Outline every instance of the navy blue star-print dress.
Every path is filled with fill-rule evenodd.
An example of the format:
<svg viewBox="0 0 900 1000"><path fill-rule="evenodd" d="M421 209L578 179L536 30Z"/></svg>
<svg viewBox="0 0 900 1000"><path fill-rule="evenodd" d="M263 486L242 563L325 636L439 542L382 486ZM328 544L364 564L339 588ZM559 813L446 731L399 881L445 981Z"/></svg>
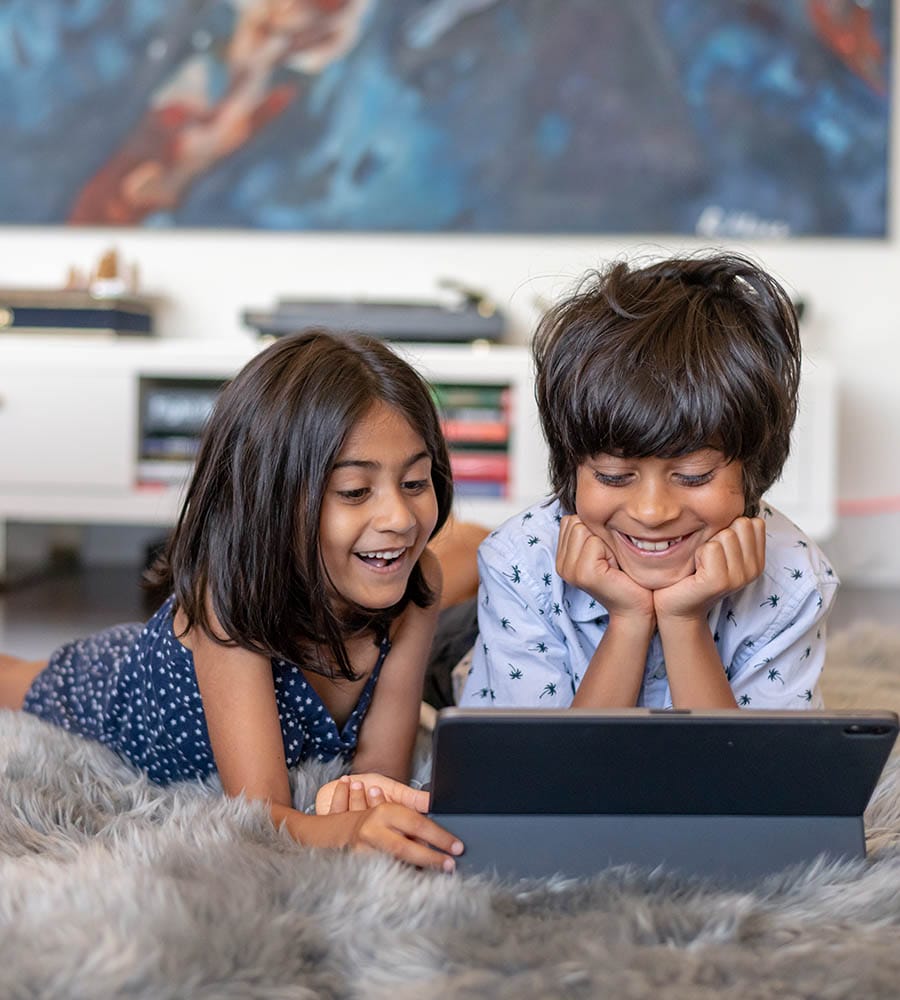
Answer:
<svg viewBox="0 0 900 1000"><path fill-rule="evenodd" d="M76 640L56 650L27 693L23 709L69 731L103 743L140 768L159 784L211 776L216 770L191 653L175 637L173 623L174 597L170 597L146 624L117 625L87 638ZM297 665L272 659L273 676L287 764L290 768L307 759L327 760L340 756L349 761L356 749L360 729L390 644L385 638L375 666L354 709L341 730Z"/></svg>

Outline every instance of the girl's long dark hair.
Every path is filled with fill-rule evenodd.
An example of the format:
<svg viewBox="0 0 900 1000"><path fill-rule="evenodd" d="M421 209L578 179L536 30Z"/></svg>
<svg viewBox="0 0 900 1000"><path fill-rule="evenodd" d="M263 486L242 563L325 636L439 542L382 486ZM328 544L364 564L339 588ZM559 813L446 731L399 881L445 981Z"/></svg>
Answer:
<svg viewBox="0 0 900 1000"><path fill-rule="evenodd" d="M339 608L333 600L320 554L319 521L326 484L347 434L377 400L392 406L422 435L432 460L432 479L438 506L437 532L446 520L452 503L452 482L448 454L429 387L416 371L381 342L361 336L334 336L319 330L280 339L257 356L222 390L206 426L186 498L169 544L148 573L148 584L156 590L173 592L190 628L199 627L214 640L292 662L322 673L355 679L343 642L352 635L370 631L380 638L410 601L424 607L435 599L418 565L413 569L402 601L389 609ZM217 619L224 636L212 627Z"/></svg>

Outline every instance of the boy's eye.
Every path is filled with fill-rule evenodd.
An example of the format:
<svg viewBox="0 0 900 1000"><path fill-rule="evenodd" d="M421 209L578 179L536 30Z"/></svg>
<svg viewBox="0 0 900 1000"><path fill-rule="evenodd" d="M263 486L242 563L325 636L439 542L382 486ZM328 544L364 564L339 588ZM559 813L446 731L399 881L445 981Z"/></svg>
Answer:
<svg viewBox="0 0 900 1000"><path fill-rule="evenodd" d="M689 487L701 486L710 482L714 475L713 471L700 474L679 474L677 478L682 485Z"/></svg>
<svg viewBox="0 0 900 1000"><path fill-rule="evenodd" d="M629 480L628 474L619 474L605 473L595 470L594 475L597 481L606 486L623 486L627 484Z"/></svg>

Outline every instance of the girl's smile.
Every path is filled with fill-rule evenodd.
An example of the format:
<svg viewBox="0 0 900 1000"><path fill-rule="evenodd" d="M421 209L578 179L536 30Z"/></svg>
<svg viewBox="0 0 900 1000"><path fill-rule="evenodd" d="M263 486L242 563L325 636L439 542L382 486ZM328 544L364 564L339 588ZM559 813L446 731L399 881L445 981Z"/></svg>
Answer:
<svg viewBox="0 0 900 1000"><path fill-rule="evenodd" d="M576 512L588 528L608 545L620 569L646 589L656 590L669 586L694 573L697 549L730 524L744 511L743 472L740 461L727 462L720 451L709 448L673 458L625 458L601 453L586 460L578 469L576 488Z"/></svg>
<svg viewBox="0 0 900 1000"><path fill-rule="evenodd" d="M324 566L335 591L346 600L370 609L388 608L403 598L410 574L430 538L438 518L437 502L431 479L431 458L422 437L395 408L377 401L348 434L328 482L320 518L320 541Z"/></svg>

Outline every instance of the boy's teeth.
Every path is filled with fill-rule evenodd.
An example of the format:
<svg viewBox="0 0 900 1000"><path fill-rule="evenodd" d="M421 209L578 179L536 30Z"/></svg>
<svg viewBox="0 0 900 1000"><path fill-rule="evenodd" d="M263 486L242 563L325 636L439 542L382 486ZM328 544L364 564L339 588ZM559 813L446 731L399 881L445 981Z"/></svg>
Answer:
<svg viewBox="0 0 900 1000"><path fill-rule="evenodd" d="M681 537L668 540L658 541L653 541L640 539L629 536L633 545L638 548L645 551L663 551L680 541Z"/></svg>

